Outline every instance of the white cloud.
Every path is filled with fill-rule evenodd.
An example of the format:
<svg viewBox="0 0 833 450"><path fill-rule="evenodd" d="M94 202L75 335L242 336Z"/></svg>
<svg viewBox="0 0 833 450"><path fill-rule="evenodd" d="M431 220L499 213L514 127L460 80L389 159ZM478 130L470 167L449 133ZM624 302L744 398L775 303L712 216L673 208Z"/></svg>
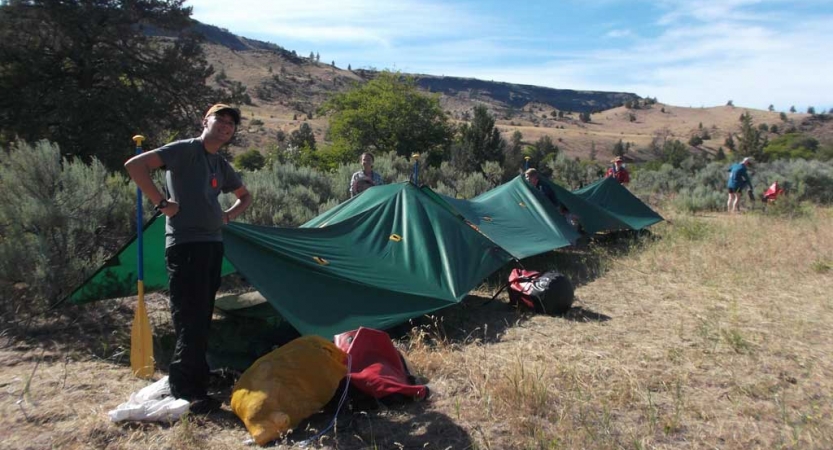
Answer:
<svg viewBox="0 0 833 450"><path fill-rule="evenodd" d="M593 40L569 35L569 30L532 33L528 27L512 23L511 13L498 17L477 11L478 3L443 3L439 1L325 0L306 3L277 1L238 0L231 11L225 1L201 0L194 5L197 20L230 28L233 32L250 37L319 50L325 60L334 60L341 66L388 68L407 72L468 77L569 89L623 91L658 97L661 101L682 106L715 106L732 99L738 105L765 109L771 102L779 108L795 104L797 108L833 106L833 77L827 76L833 67L827 42L833 14L802 18L787 0L654 0L652 4L662 12L622 24L597 22L596 29L608 29L603 39ZM623 0L594 0L597 12ZM644 37L649 29L654 38Z"/></svg>
<svg viewBox="0 0 833 450"><path fill-rule="evenodd" d="M628 29L615 29L606 33L604 37L613 38L621 38L630 37L634 36L633 32Z"/></svg>
<svg viewBox="0 0 833 450"><path fill-rule="evenodd" d="M379 0L319 0L303 2L289 1L237 0L231 9L228 2L215 0L193 1L195 18L205 23L220 24L238 34L257 35L261 38L279 43L285 39L306 40L312 43L356 43L360 44L381 43L392 46L394 41L416 37L438 38L459 35L480 21L474 12L444 5L440 2L434 3L406 0L391 2Z"/></svg>

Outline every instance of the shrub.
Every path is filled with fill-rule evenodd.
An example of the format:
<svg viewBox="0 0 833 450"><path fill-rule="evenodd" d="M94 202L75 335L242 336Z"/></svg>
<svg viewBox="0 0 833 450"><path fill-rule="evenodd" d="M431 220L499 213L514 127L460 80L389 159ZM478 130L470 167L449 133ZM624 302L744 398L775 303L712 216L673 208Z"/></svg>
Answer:
<svg viewBox="0 0 833 450"><path fill-rule="evenodd" d="M694 147L698 147L703 144L703 139L701 136L695 135L690 138L688 142L689 145Z"/></svg>
<svg viewBox="0 0 833 450"><path fill-rule="evenodd" d="M252 195L252 203L240 219L247 222L267 226L295 227L315 217L319 211L319 205L333 198L345 199L347 195L347 184L350 179L344 181L344 193L338 196L328 175L308 167L300 167L290 164L275 163L271 168L251 173L245 174L244 182ZM233 199L224 196L223 200L227 206Z"/></svg>
<svg viewBox="0 0 833 450"><path fill-rule="evenodd" d="M121 174L110 174L96 158L89 164L62 158L58 146L45 140L32 145L22 142L14 144L8 152L0 152L0 292L0 310L6 319L6 313L36 313L65 296L87 276L104 262L105 257L121 246L136 226L132 220L135 191ZM17 285L13 292L8 288Z"/></svg>
<svg viewBox="0 0 833 450"><path fill-rule="evenodd" d="M813 209L811 203L806 201L799 201L797 196L790 195L783 195L773 202L767 204L763 214L782 217L793 219L795 218L812 216Z"/></svg>
<svg viewBox="0 0 833 450"><path fill-rule="evenodd" d="M673 205L684 211L693 212L708 210L721 210L725 201L725 193L729 164L721 162L713 162L692 174L665 164L656 170L641 169L634 171L629 188L639 196L644 197L660 194L673 197ZM833 203L833 163L798 159L789 161L779 160L769 163L760 163L752 167L752 180L756 195L760 196L768 186L777 180L797 202L809 201L816 204L827 205Z"/></svg>
<svg viewBox="0 0 833 450"><path fill-rule="evenodd" d="M778 137L772 141L765 147L764 152L769 160L799 158L810 159L816 157L816 153L819 147L819 143L815 138L799 133L790 133Z"/></svg>
<svg viewBox="0 0 833 450"><path fill-rule="evenodd" d="M686 188L676 196L672 202L676 209L683 212L692 213L703 211L720 211L726 208L726 197L723 191L718 191L705 186L700 185L693 188Z"/></svg>
<svg viewBox="0 0 833 450"><path fill-rule="evenodd" d="M265 164L265 158L261 153L261 152L255 149L251 149L235 158L234 164L238 169L250 171L256 171L262 168Z"/></svg>

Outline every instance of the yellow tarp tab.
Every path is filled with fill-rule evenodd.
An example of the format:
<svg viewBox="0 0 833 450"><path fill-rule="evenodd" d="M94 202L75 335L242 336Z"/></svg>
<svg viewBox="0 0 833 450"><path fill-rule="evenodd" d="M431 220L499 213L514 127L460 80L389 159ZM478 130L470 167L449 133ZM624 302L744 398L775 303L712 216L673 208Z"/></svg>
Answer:
<svg viewBox="0 0 833 450"><path fill-rule="evenodd" d="M332 343L320 337L311 335L298 338L260 358L244 373L234 386L231 401L231 409L243 422L258 445L264 445L278 438L303 420L321 409L333 396L341 381L347 374L347 355Z"/></svg>

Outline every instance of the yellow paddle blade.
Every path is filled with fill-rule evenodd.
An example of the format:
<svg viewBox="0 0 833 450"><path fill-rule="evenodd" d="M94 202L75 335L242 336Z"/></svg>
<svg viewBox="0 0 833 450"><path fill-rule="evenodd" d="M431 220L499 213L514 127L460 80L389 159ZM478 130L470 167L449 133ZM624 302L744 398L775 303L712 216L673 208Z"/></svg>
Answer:
<svg viewBox="0 0 833 450"><path fill-rule="evenodd" d="M139 281L138 286L138 303L133 320L131 334L131 352L130 357L131 363L131 367L135 376L146 379L151 378L154 372L152 333L144 299L144 289L143 282Z"/></svg>

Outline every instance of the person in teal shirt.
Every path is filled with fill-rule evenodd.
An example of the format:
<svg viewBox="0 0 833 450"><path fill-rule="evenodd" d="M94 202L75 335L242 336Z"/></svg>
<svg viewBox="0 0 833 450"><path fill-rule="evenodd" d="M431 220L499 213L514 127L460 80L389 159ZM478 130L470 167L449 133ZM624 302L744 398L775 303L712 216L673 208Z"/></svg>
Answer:
<svg viewBox="0 0 833 450"><path fill-rule="evenodd" d="M727 183L728 193L727 209L729 213L739 212L740 194L744 189L752 190L752 184L747 169L752 163L752 158L746 157L739 163L734 164L729 168L730 175Z"/></svg>

